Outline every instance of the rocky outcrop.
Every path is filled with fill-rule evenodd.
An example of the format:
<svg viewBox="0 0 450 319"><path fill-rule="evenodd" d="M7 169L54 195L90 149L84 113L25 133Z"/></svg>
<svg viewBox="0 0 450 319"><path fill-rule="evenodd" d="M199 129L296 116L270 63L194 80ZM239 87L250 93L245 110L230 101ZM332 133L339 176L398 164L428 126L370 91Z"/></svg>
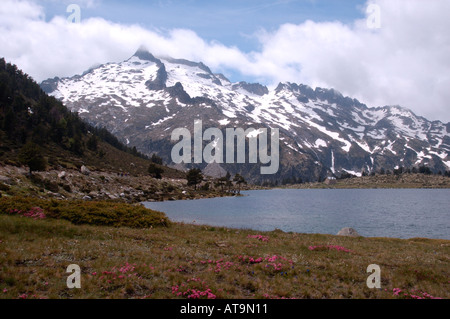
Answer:
<svg viewBox="0 0 450 319"><path fill-rule="evenodd" d="M352 228L347 227L342 229L336 234L339 236L356 237L360 237L360 236L356 230Z"/></svg>
<svg viewBox="0 0 450 319"><path fill-rule="evenodd" d="M215 178L220 178L225 176L227 172L226 171L224 168L222 168L220 164L214 162L207 165L203 172L204 175L207 176Z"/></svg>
<svg viewBox="0 0 450 319"><path fill-rule="evenodd" d="M262 85L258 83L248 83L244 81L233 85L232 88L233 90L237 90L241 88L250 93L260 96L262 96L269 93L269 91L267 87Z"/></svg>

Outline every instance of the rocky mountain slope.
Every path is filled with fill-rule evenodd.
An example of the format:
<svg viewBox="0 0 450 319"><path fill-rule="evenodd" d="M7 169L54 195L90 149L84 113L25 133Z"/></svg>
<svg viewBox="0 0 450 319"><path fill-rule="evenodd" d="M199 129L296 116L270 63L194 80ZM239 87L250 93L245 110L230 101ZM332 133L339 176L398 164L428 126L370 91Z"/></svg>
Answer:
<svg viewBox="0 0 450 319"><path fill-rule="evenodd" d="M127 144L146 154L157 153L167 163L171 164L171 150L176 142L171 141L171 133L176 128L188 128L192 133L195 120L202 120L204 129L217 127L224 132L226 128L278 128L280 132L280 169L276 175L260 175L260 164L220 164L225 171L242 174L251 180L277 180L294 177L309 181L344 173L359 175L363 172L369 173L381 169L393 169L398 166L410 167L425 165L436 171L450 170L450 124L437 121L429 121L400 106L369 107L332 89L312 88L306 85L291 83L281 83L273 90L260 84L232 83L223 75L213 73L206 65L185 60L162 57L157 58L145 50L138 50L135 55L123 62L105 64L70 78L53 78L40 83L43 90L61 100L70 109L94 125L105 127ZM204 169L208 163L197 165Z"/></svg>
<svg viewBox="0 0 450 319"><path fill-rule="evenodd" d="M156 201L190 199L216 197L230 195L222 193L218 190L202 191L194 191L192 187L188 187L185 178L168 178L156 179L146 175L121 174L108 171L91 170L87 173L78 169L70 168L57 168L39 172L35 172L31 178L27 176L28 170L23 167L8 165L0 165L0 195L11 196L21 196L43 198L78 200L112 201L134 203L145 201Z"/></svg>

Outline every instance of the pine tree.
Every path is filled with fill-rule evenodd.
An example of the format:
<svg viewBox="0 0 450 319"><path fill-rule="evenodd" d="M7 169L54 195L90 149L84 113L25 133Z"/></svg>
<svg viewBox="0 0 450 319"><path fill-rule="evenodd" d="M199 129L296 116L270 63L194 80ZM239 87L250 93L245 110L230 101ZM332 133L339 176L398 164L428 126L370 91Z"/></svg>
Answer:
<svg viewBox="0 0 450 319"><path fill-rule="evenodd" d="M25 165L29 167L29 173L31 177L33 171L41 171L46 169L47 164L45 158L43 157L39 146L31 142L29 142L21 149L18 157L21 164Z"/></svg>
<svg viewBox="0 0 450 319"><path fill-rule="evenodd" d="M158 179L162 179L162 174L164 171L163 169L154 163L150 163L148 170L149 174L154 178Z"/></svg>
<svg viewBox="0 0 450 319"><path fill-rule="evenodd" d="M86 144L87 148L92 151L97 151L98 147L98 141L96 136L95 135L91 135L88 140Z"/></svg>
<svg viewBox="0 0 450 319"><path fill-rule="evenodd" d="M231 179L231 175L227 170L227 173L225 177L225 184L228 188L228 192L230 192L232 185Z"/></svg>
<svg viewBox="0 0 450 319"><path fill-rule="evenodd" d="M224 187L227 183L229 181L226 176L222 177L217 180L217 186L220 186L221 187L221 191L224 192Z"/></svg>
<svg viewBox="0 0 450 319"><path fill-rule="evenodd" d="M189 170L186 176L188 182L188 186L194 186L194 189L196 189L198 184L202 182L203 178L203 176L201 170L197 168L192 168L194 169Z"/></svg>

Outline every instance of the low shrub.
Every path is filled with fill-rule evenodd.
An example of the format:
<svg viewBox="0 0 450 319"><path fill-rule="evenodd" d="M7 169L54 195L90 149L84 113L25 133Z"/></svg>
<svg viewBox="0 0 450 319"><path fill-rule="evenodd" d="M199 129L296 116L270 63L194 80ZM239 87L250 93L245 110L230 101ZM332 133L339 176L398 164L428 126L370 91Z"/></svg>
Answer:
<svg viewBox="0 0 450 319"><path fill-rule="evenodd" d="M7 185L0 182L0 191L8 192L10 190L10 186Z"/></svg>
<svg viewBox="0 0 450 319"><path fill-rule="evenodd" d="M45 188L46 189L52 192L56 192L55 193L59 191L59 185L57 183L50 181L52 180L44 179L43 181L43 185Z"/></svg>
<svg viewBox="0 0 450 319"><path fill-rule="evenodd" d="M44 211L47 218L60 219L67 220L77 225L86 224L90 225L120 227L140 228L163 227L167 227L171 225L170 221L164 213L148 209L142 206L136 206L128 204L103 201L91 201L89 202L81 201L48 200L22 197L4 197L0 199L0 214L7 214L13 210L28 212L37 206Z"/></svg>

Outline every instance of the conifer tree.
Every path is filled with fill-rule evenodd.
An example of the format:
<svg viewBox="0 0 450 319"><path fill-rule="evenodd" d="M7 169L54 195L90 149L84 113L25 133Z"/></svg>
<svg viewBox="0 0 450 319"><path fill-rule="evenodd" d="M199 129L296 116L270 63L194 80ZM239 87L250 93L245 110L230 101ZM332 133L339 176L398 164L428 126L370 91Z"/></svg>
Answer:
<svg viewBox="0 0 450 319"><path fill-rule="evenodd" d="M192 168L194 169L189 170L186 176L188 182L188 186L194 186L194 189L196 189L198 184L202 182L203 178L203 176L201 170L197 168Z"/></svg>
<svg viewBox="0 0 450 319"><path fill-rule="evenodd" d="M47 165L46 161L41 152L39 146L32 142L28 142L20 151L19 155L19 159L20 163L29 167L29 173L31 177L33 171L40 171L45 170Z"/></svg>

